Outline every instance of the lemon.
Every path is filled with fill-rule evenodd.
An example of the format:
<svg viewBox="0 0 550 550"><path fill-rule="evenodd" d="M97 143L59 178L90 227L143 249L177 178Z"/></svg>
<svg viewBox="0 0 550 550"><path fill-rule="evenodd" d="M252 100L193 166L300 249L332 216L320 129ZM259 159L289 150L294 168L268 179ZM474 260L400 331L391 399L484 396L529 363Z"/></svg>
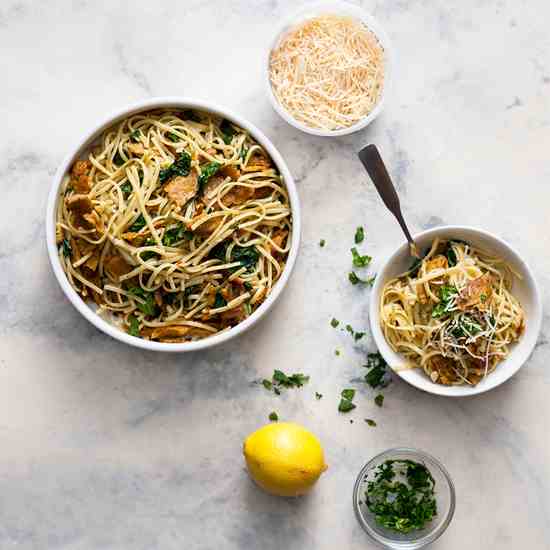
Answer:
<svg viewBox="0 0 550 550"><path fill-rule="evenodd" d="M252 433L245 441L243 450L248 470L251 477L260 487L272 494L282 496L297 496L307 493L326 469L323 450L319 441L316 437L304 428L294 423L279 422L267 425Z"/></svg>

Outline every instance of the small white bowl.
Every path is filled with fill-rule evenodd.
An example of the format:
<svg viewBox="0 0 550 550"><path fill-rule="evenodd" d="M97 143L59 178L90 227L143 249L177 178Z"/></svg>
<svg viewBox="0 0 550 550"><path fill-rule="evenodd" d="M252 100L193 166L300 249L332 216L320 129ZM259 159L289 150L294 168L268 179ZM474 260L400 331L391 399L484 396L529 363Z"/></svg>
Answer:
<svg viewBox="0 0 550 550"><path fill-rule="evenodd" d="M333 137L347 135L361 130L375 120L382 110L390 87L393 70L393 52L390 40L382 27L374 17L360 7L346 2L330 1L323 1L307 5L284 20L274 38L267 52L264 75L267 94L274 109L287 123L308 134L325 137ZM349 16L364 23L367 28L377 37L384 50L384 84L378 102L370 113L352 126L332 131L309 127L296 119L279 103L272 90L269 71L271 52L285 35L297 25L304 21L325 14L331 14Z"/></svg>
<svg viewBox="0 0 550 550"><path fill-rule="evenodd" d="M526 324L525 330L519 341L512 346L510 355L498 365L496 369L475 386L446 386L434 383L425 374L421 369L400 369L405 363L404 357L392 350L385 338L380 325L379 307L382 290L387 281L406 271L411 265L408 244L404 243L385 261L376 278L371 297L369 314L371 330L378 349L390 367L404 380L416 387L430 393L448 396L467 396L482 393L500 385L516 373L529 357L535 346L541 328L542 318L542 301L538 286L531 270L525 261L509 244L488 232L480 229L462 226L444 226L431 229L418 234L414 238L421 250L429 247L435 238L448 239L452 238L467 241L505 260L522 279L514 278L512 293L520 302L525 312Z"/></svg>
<svg viewBox="0 0 550 550"><path fill-rule="evenodd" d="M210 102L178 97L161 97L138 102L117 110L103 120L94 128L85 134L73 148L56 172L48 199L46 217L46 237L49 259L56 277L63 291L72 304L83 316L100 330L116 339L133 346L149 350L174 352L195 351L211 347L227 341L241 334L261 319L271 308L286 285L293 269L298 251L301 233L301 217L298 193L292 176L280 153L266 136L254 125L230 110ZM182 343L168 343L154 342L130 335L97 315L92 306L83 301L70 284L58 259L58 248L55 241L56 210L60 195L59 190L64 177L74 162L81 157L104 131L123 119L140 112L164 108L193 109L211 112L228 119L249 132L256 141L261 144L274 162L284 179L289 196L293 223L292 241L286 264L281 276L262 305L245 320L229 330L200 340Z"/></svg>

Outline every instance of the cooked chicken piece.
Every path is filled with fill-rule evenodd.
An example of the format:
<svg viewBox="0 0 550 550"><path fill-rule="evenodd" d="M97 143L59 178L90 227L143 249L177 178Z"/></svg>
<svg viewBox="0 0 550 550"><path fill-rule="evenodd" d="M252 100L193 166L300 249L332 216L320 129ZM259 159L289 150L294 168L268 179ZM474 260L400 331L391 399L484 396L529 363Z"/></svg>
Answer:
<svg viewBox="0 0 550 550"><path fill-rule="evenodd" d="M274 191L274 190L271 186L265 185L260 187L256 187L254 193L254 198L259 199L266 198L270 196Z"/></svg>
<svg viewBox="0 0 550 550"><path fill-rule="evenodd" d="M271 161L267 155L263 152L254 152L248 162L247 166L243 170L246 172L258 172L267 170L272 167Z"/></svg>
<svg viewBox="0 0 550 550"><path fill-rule="evenodd" d="M168 338L172 339L177 338L182 338L188 336L191 331L192 331L193 327L178 325L170 325L154 328L151 334L151 339L157 339L161 338L164 339Z"/></svg>
<svg viewBox="0 0 550 550"><path fill-rule="evenodd" d="M216 217L212 218L195 228L194 232L195 232L202 236L207 236L213 233L219 226L222 222L222 217ZM192 220L195 221L197 220Z"/></svg>
<svg viewBox="0 0 550 550"><path fill-rule="evenodd" d="M94 210L91 212L83 215L83 219L91 226L95 227L97 234L100 235L104 232L104 225L103 221L97 212Z"/></svg>
<svg viewBox="0 0 550 550"><path fill-rule="evenodd" d="M283 243L285 242L288 235L288 231L286 230L279 230L272 238L272 242L280 248L283 248ZM273 254L279 251L274 246L270 246L271 252Z"/></svg>
<svg viewBox="0 0 550 550"><path fill-rule="evenodd" d="M225 206L229 207L238 205L242 204L251 199L254 195L254 188L241 185L236 185L222 197L221 201Z"/></svg>
<svg viewBox="0 0 550 550"><path fill-rule="evenodd" d="M80 255L83 256L92 255L82 265L94 272L96 272L100 257L100 250L97 246L82 239L78 239L78 247Z"/></svg>
<svg viewBox="0 0 550 550"><path fill-rule="evenodd" d="M180 208L196 195L198 188L198 177L196 172L192 171L187 177L177 176L170 181L164 188L169 198Z"/></svg>
<svg viewBox="0 0 550 550"><path fill-rule="evenodd" d="M66 199L66 203L68 210L74 214L75 218L74 225L84 229L90 229L94 226L93 222L88 221L84 216L91 213L93 210L93 203L87 195L77 194L71 196Z"/></svg>
<svg viewBox="0 0 550 550"><path fill-rule="evenodd" d="M127 147L129 153L133 154L137 156L141 156L143 155L145 151L144 147L142 143L129 143Z"/></svg>
<svg viewBox="0 0 550 550"><path fill-rule="evenodd" d="M493 280L491 274L487 273L479 277L468 282L465 288L461 291L457 300L457 307L463 311L476 305L478 309L483 310L487 308L491 300L493 290L492 289L492 284Z"/></svg>
<svg viewBox="0 0 550 550"><path fill-rule="evenodd" d="M203 195L205 199L211 200L219 186L225 181L225 177L221 175L215 175L209 179L205 185L203 191Z"/></svg>
<svg viewBox="0 0 550 550"><path fill-rule="evenodd" d="M430 361L430 377L435 378L435 375L432 377L433 373L437 371L437 382L444 385L452 385L453 382L457 380L457 376L452 367L453 363L452 359L447 358L439 355L433 356Z"/></svg>
<svg viewBox="0 0 550 550"><path fill-rule="evenodd" d="M88 159L84 161L80 160L75 162L72 168L71 173L73 176L78 176L87 174L91 168L91 163Z"/></svg>
<svg viewBox="0 0 550 550"><path fill-rule="evenodd" d="M437 255L431 259L426 262L425 270L427 274L428 273L437 269L444 269L448 268L448 262L446 257L442 255Z"/></svg>
<svg viewBox="0 0 550 550"><path fill-rule="evenodd" d="M81 194L85 194L89 193L90 189L90 180L88 174L91 167L91 162L87 161L77 161L73 166L71 172L71 180L70 184L76 192Z"/></svg>
<svg viewBox="0 0 550 550"><path fill-rule="evenodd" d="M104 264L104 268L106 273L113 279L118 280L120 276L124 275L130 272L133 268L119 255L113 255L106 258Z"/></svg>
<svg viewBox="0 0 550 550"><path fill-rule="evenodd" d="M237 181L238 180L240 176L240 172L238 168L234 165L224 165L220 170L220 172L223 176L228 177L233 181Z"/></svg>
<svg viewBox="0 0 550 550"><path fill-rule="evenodd" d="M220 314L220 318L223 323L234 322L239 323L246 318L246 311L243 305L240 306L224 312Z"/></svg>

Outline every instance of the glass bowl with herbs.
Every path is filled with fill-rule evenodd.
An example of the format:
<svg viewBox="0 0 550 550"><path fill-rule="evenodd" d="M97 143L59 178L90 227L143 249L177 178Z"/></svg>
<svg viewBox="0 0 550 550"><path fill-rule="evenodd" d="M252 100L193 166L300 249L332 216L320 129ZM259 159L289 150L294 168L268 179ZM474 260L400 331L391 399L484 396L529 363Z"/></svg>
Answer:
<svg viewBox="0 0 550 550"><path fill-rule="evenodd" d="M356 516L361 526L371 539L386 548L394 549L411 550L422 548L433 542L443 534L453 517L455 506L455 491L453 483L447 471L439 461L428 454L418 450L407 448L395 448L384 452L371 459L362 469L355 483L353 495L353 504Z"/></svg>

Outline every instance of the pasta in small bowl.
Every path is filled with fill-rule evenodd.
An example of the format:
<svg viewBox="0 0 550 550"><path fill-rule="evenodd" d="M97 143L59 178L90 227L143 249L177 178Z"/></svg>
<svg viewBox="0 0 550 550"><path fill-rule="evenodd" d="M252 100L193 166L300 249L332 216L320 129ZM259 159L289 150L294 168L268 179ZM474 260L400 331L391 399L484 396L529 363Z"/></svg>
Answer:
<svg viewBox="0 0 550 550"><path fill-rule="evenodd" d="M384 264L376 279L370 305L370 320L373 336L382 355L397 374L412 385L431 393L453 396L470 395L483 392L498 386L513 375L529 357L536 343L542 320L542 306L538 286L528 265L507 243L485 231L461 226L447 226L428 230L415 237L421 258L413 262L406 244L402 245Z"/></svg>
<svg viewBox="0 0 550 550"><path fill-rule="evenodd" d="M109 117L87 134L59 168L49 197L46 224L48 250L53 270L65 294L76 308L99 329L128 344L158 351L192 351L221 343L246 330L268 311L286 284L296 259L300 234L300 210L296 188L288 168L271 142L256 128L237 115L209 103L176 98L158 98L135 104Z"/></svg>

